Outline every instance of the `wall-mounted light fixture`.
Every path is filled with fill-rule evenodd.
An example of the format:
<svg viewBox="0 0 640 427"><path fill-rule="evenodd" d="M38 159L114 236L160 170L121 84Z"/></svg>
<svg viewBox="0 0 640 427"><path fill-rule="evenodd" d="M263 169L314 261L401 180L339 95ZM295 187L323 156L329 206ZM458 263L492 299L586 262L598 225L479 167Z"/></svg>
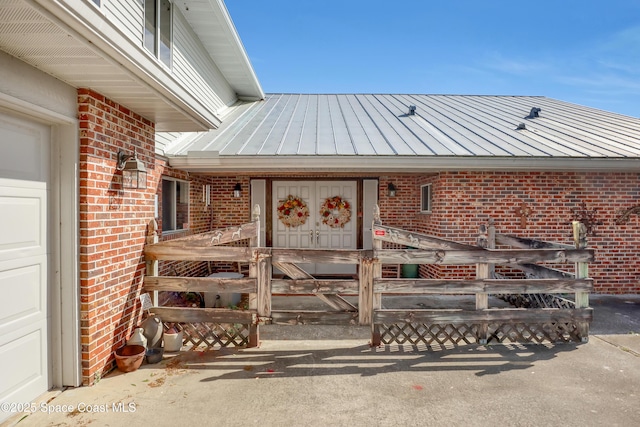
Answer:
<svg viewBox="0 0 640 427"><path fill-rule="evenodd" d="M391 181L388 185L388 196L390 197L394 197L396 196L397 188Z"/></svg>
<svg viewBox="0 0 640 427"><path fill-rule="evenodd" d="M147 183L147 171L143 162L138 159L135 152L133 155L128 155L121 151L118 151L118 160L116 168L117 170L122 171L122 180L123 188L130 189L146 189Z"/></svg>
<svg viewBox="0 0 640 427"><path fill-rule="evenodd" d="M233 194L234 197L236 198L240 198L242 190L241 185L240 183L236 183L234 187Z"/></svg>

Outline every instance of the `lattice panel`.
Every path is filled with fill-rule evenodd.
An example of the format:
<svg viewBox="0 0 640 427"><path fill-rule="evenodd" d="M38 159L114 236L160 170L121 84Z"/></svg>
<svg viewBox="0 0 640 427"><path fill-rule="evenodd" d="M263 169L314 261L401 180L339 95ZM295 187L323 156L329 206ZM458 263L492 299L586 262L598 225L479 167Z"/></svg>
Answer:
<svg viewBox="0 0 640 427"><path fill-rule="evenodd" d="M575 309L575 303L572 301L555 294L500 294L495 296L519 308L550 308L571 309Z"/></svg>
<svg viewBox="0 0 640 427"><path fill-rule="evenodd" d="M183 345L191 346L191 350L193 350L204 347L208 349L216 347L244 347L249 345L249 325L239 324L229 324L207 323L165 323L165 330L173 327L177 330L183 330Z"/></svg>
<svg viewBox="0 0 640 427"><path fill-rule="evenodd" d="M576 325L572 323L556 323L530 324L516 323L514 324L489 324L489 330L488 343L495 342L541 343L546 342L556 343L563 342L582 342Z"/></svg>
<svg viewBox="0 0 640 427"><path fill-rule="evenodd" d="M462 343L471 344L477 342L476 325L457 324L433 325L406 323L398 323L389 325L379 325L381 340L382 344L409 344L416 345L422 343L428 345L438 344L443 345L449 344L458 345Z"/></svg>
<svg viewBox="0 0 640 427"><path fill-rule="evenodd" d="M450 345L456 346L466 344L474 344L478 343L477 331L478 325L459 324L433 325L406 323L379 325L381 344L409 344L413 345L424 344L430 346L437 344L441 346ZM543 343L582 342L576 325L572 323L548 323L542 324L504 323L500 324L490 323L488 329L488 343L501 343L505 342L518 343Z"/></svg>

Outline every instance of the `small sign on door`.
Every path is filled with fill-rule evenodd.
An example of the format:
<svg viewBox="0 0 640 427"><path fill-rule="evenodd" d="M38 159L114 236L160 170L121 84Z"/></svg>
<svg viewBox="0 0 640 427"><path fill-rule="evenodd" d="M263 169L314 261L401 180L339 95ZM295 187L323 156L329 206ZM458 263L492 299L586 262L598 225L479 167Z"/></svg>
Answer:
<svg viewBox="0 0 640 427"><path fill-rule="evenodd" d="M377 236L385 236L386 234L385 230L374 230L374 234Z"/></svg>

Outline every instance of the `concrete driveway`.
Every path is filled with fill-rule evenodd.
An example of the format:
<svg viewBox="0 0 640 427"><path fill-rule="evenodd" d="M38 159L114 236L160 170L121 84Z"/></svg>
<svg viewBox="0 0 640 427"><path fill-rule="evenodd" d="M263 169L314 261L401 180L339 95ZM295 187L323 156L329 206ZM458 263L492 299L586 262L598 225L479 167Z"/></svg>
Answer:
<svg viewBox="0 0 640 427"><path fill-rule="evenodd" d="M131 373L112 372L93 387L84 387L51 394L52 399L18 422L18 426L113 426L136 425L170 426L193 425L230 426L414 426L447 425L484 426L635 426L640 425L640 295L622 296L591 295L594 312L590 340L587 344L467 346L438 350L396 346L368 348L368 328L350 328L344 339L332 339L346 330L335 327L290 326L265 326L260 348L186 353L167 355L160 364L146 365ZM19 418L14 418L8 425L15 425Z"/></svg>

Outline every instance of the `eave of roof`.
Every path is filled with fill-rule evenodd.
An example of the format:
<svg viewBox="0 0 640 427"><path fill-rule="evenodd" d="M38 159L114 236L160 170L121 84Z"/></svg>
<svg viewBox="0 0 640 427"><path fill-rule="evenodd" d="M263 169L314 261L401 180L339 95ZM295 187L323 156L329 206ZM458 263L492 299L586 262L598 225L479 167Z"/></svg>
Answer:
<svg viewBox="0 0 640 427"><path fill-rule="evenodd" d="M133 43L114 22L105 19L102 9L96 8L92 2L81 0L58 0L54 1L25 0L3 3L0 7L0 16L4 25L0 31L0 48L9 54L53 76L75 88L90 88L152 121L160 131L195 131L212 129L220 125L219 112L205 106L195 93L191 93L180 84L165 67L147 53L144 48ZM264 94L224 4L219 0L185 0L173 3L183 10L192 11L185 18L191 25L216 64L239 98L256 100L263 98ZM199 25L195 22L209 22L208 26Z"/></svg>

